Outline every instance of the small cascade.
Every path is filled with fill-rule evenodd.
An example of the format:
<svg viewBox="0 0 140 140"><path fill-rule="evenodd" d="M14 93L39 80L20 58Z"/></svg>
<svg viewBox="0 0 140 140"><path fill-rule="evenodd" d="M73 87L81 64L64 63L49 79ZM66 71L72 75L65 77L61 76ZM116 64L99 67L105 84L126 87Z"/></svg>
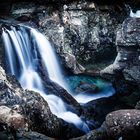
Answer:
<svg viewBox="0 0 140 140"><path fill-rule="evenodd" d="M130 11L130 17L135 18L140 18L140 10L138 10L134 13L131 9Z"/></svg>
<svg viewBox="0 0 140 140"><path fill-rule="evenodd" d="M62 76L61 71L58 64L57 59L53 50L49 42L45 37L45 36L40 33L36 30L32 28L23 26L19 26L18 28L12 27L9 29L3 28L3 33L2 35L5 46L5 48L9 73L16 76L23 88L26 89L32 90L40 93L43 98L47 101L53 114L64 120L69 123L73 123L76 127L86 132L90 131L86 123L82 121L80 117L67 109L64 102L58 97L54 95L47 95L44 91L41 77L40 76L38 71L39 61L39 55L41 58L41 60L45 66L46 69L45 69L48 73L50 79L65 88L66 88L66 86Z"/></svg>
<svg viewBox="0 0 140 140"><path fill-rule="evenodd" d="M67 86L64 81L63 78L60 66L59 65L56 55L50 43L45 37L44 35L40 33L33 29L30 31L32 32L37 44L40 54L41 57L44 63L46 70L47 71L48 71L49 78L53 81L57 83L63 87L64 89L68 89L66 88Z"/></svg>

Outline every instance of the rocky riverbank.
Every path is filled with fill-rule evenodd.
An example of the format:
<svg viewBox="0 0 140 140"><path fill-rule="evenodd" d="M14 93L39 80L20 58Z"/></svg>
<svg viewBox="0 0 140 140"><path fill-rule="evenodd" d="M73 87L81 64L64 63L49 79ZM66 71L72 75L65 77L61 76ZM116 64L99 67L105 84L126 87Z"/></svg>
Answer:
<svg viewBox="0 0 140 140"><path fill-rule="evenodd" d="M86 104L81 105L61 87L53 82L49 81L42 68L40 72L44 78L44 86L50 91L47 93L56 95L62 98L71 110L77 113L80 117L88 123L92 131L84 136L84 133L82 132L73 125L67 123L53 115L46 101L37 93L22 89L15 77L8 75L5 71L6 69L5 56L2 39L0 39L0 121L0 139L4 140L15 139L23 139L27 140L31 139L35 140L68 139L72 138L75 140L99 139L104 140L125 139L123 140L139 139L140 125L140 71L140 43L139 39L140 35L140 18L133 18L129 16L131 7L134 11L139 8L139 1L108 1L70 1L64 0L60 1L56 0L50 1L49 0L33 1L22 0L18 1L4 0L0 6L0 15L1 19L0 24L0 30L4 22L3 20L9 21L9 25L14 23L19 24L25 24L34 26L44 33L51 43L59 57L62 66L65 70L67 74L73 73L76 74L82 73L91 76L98 76L112 82L114 87L116 90L116 94L111 97L94 100Z"/></svg>

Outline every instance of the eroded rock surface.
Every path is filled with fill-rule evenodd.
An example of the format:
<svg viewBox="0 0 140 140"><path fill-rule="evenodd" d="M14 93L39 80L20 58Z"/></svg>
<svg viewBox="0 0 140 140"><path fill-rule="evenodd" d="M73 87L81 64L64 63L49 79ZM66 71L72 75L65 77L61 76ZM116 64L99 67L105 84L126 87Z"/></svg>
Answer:
<svg viewBox="0 0 140 140"><path fill-rule="evenodd" d="M116 6L99 6L95 4L97 3L87 1L83 2L79 1L79 2L68 3L59 7L55 8L51 5L48 7L40 5L36 5L35 3L19 3L13 4L12 14L11 12L12 17L23 22L28 21L32 21L36 23L39 27L42 32L49 38L51 42L53 42L55 49L56 47L57 52L61 57L61 63L67 68L71 71L75 73L80 73L84 70L81 65L87 66L87 69L92 66L95 70L99 70L111 63L112 59L114 59L116 55L115 42L115 35L117 26L123 22L124 18L127 14L125 10L121 7L117 8ZM66 58L69 57L69 59Z"/></svg>
<svg viewBox="0 0 140 140"><path fill-rule="evenodd" d="M127 139L138 138L140 130L140 111L138 110L132 109L134 110L121 110L113 112L107 115L105 122L107 128L107 132L109 136L116 138L123 137L121 138Z"/></svg>
<svg viewBox="0 0 140 140"><path fill-rule="evenodd" d="M130 82L132 83L136 83L139 87L140 79L140 58L139 60L140 54L140 50L139 35L140 31L139 30L140 25L139 23L140 19L138 18L127 18L119 29L117 33L116 40L117 49L118 53L116 58L113 64L101 71L101 74L105 75L106 74L117 75L115 74L121 73L125 80Z"/></svg>

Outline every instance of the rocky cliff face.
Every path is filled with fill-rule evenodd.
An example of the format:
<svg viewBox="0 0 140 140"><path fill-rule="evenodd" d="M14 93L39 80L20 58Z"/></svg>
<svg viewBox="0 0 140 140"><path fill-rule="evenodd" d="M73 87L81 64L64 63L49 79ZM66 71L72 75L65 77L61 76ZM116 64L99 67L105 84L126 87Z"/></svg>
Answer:
<svg viewBox="0 0 140 140"><path fill-rule="evenodd" d="M13 4L11 16L20 21L32 21L36 23L39 27L52 42L54 45L58 53L60 54L62 62L68 69L75 73L79 73L84 70L79 64L84 65L87 69L94 68L95 71L99 70L103 68L112 62L116 55L115 38L116 30L120 23L121 24L127 15L127 9L123 7L117 6L104 6L106 5L100 6L97 5L93 2L75 2L68 4L63 5L59 5L57 8L52 5L48 7L39 5L33 3L29 3L23 2L25 3ZM78 61L73 63L71 60Z"/></svg>

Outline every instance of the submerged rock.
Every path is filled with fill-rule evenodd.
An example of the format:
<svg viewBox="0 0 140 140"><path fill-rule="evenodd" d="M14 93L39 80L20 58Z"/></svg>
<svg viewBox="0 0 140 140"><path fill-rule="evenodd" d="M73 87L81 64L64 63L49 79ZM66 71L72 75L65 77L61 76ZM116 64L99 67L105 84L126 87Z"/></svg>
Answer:
<svg viewBox="0 0 140 140"><path fill-rule="evenodd" d="M77 94L78 93L83 92L86 94L87 93L96 94L99 90L98 86L97 86L94 84L85 83L81 81L75 90Z"/></svg>

